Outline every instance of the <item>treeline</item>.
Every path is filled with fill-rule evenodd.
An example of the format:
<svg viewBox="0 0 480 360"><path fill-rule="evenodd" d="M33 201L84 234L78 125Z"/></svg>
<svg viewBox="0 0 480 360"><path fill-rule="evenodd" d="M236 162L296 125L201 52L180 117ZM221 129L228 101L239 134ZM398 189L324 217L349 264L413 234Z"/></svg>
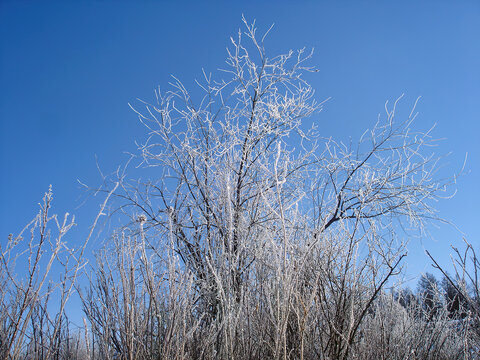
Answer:
<svg viewBox="0 0 480 360"><path fill-rule="evenodd" d="M398 120L397 103L385 105L385 114L355 142L344 143L322 136L322 126L311 118L322 109L304 76L316 70L306 65L311 55L302 50L269 57L254 25L245 22L245 31L232 40L221 79L208 74L199 82L199 97L192 94L177 80L168 93L157 92L153 103L140 102L133 108L148 132L134 159L136 177L128 178L128 166L104 178L101 187L88 190L106 195L86 241L71 243L67 235L74 223L67 213L63 220L51 215L52 191L46 193L39 213L18 236L10 236L0 250L0 357L6 359L430 359L480 359L479 264L473 247L466 242L463 251L455 249L455 274L450 277L432 257L432 263L446 279L439 282L430 274L422 278L416 291L388 289L401 273L411 232L416 235L437 218L435 205L455 179L437 179L441 158L431 152L436 143L429 131L414 131L415 107ZM94 250L96 262L86 263L89 240L101 216L109 214L111 233L104 235L104 248ZM81 298L83 323L78 331L72 328L67 303L74 294Z"/></svg>
<svg viewBox="0 0 480 360"><path fill-rule="evenodd" d="M437 279L432 273L426 273L421 276L415 293L409 287L398 290L393 290L393 295L395 300L406 309L410 308L414 304L420 311L418 315L427 317L428 319L436 317L440 312L446 312L447 317L453 320L462 320L468 317L473 312L475 312L467 298L463 295L465 292L472 293L468 289L463 280L457 278L452 282L451 278L443 277L441 281ZM480 299L477 299L475 295L469 294L475 303L480 303Z"/></svg>

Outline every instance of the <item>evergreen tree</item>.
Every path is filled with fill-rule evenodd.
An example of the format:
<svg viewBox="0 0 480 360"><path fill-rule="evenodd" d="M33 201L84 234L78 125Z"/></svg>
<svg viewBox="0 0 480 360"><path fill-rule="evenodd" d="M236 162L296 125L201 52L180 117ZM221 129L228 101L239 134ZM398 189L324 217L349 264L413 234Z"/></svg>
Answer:
<svg viewBox="0 0 480 360"><path fill-rule="evenodd" d="M433 274L427 273L423 274L418 283L417 288L417 294L422 305L424 311L424 315L430 320L435 317L441 307L441 300L439 291L440 285L438 281Z"/></svg>

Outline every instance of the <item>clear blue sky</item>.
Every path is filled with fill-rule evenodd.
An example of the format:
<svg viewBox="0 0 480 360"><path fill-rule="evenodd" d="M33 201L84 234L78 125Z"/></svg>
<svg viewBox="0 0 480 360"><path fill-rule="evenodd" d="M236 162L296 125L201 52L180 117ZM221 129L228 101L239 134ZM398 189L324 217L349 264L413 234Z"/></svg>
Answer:
<svg viewBox="0 0 480 360"><path fill-rule="evenodd" d="M124 152L135 150L134 141L143 139L145 133L127 104L137 98L153 100L153 89L160 85L165 89L172 73L189 85L200 76L202 67L211 72L222 66L229 39L240 28L242 12L249 19L255 19L263 30L276 23L267 43L270 55L301 47L316 48L313 63L321 70L311 79L319 100L332 97L319 117L322 123L324 134L342 139L355 138L374 123L386 100L392 100L405 93L401 106L409 110L417 96L422 96L416 129L424 130L437 123L434 135L445 139L437 149L439 154L452 153L447 162L443 174L452 174L460 168L468 151L467 174L458 181L456 198L439 203L440 215L455 222L480 252L479 209L480 193L480 1L474 1L203 1L3 1L0 5L0 240L5 243L8 233L17 233L35 213L43 193L52 183L55 196L54 210L60 213L67 211L78 214L76 236L80 236L92 220L92 204L77 209L81 193L76 179L94 185L100 182L95 161L96 154L104 171L111 171L126 159ZM446 227L431 231L436 240L426 238L413 244L408 262L410 274L430 270L422 248L430 249L443 262L448 262L449 243L459 244L461 235Z"/></svg>

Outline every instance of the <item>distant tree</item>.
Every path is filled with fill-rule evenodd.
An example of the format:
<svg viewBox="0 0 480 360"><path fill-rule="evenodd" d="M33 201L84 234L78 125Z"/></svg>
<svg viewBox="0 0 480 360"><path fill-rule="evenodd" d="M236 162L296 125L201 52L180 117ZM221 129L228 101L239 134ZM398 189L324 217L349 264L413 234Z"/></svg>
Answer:
<svg viewBox="0 0 480 360"><path fill-rule="evenodd" d="M450 282L449 278L453 280L451 276L448 278L444 275L441 282L441 286L443 290L443 293L449 315L450 318L455 319L465 318L467 315L468 303L458 289L462 287L457 278L454 283Z"/></svg>
<svg viewBox="0 0 480 360"><path fill-rule="evenodd" d="M440 286L438 281L433 274L429 273L424 273L421 277L418 283L417 288L417 295L422 303L423 304L423 308L428 319L435 317L442 305L441 303Z"/></svg>
<svg viewBox="0 0 480 360"><path fill-rule="evenodd" d="M458 295L459 303L459 308L463 308L467 310L462 316L470 331L467 339L470 343L473 351L480 356L480 349L477 344L480 344L480 261L477 255L476 249L464 238L465 247L463 251L456 247L451 246L454 252L453 265L456 273L452 276L447 273L444 266L439 264L431 254L427 250L427 254L432 261L435 268L441 271L449 288L453 288ZM449 290L450 294L454 294L454 290Z"/></svg>
<svg viewBox="0 0 480 360"><path fill-rule="evenodd" d="M480 261L473 246L464 239L466 245L463 252L457 248L452 246L455 256L453 260L453 265L455 270L455 274L453 277L447 273L443 266L438 263L427 250L427 254L433 262L433 266L437 269L441 271L444 277L444 282L448 282L457 292L468 303L470 310L480 318L480 305L479 301L480 297Z"/></svg>
<svg viewBox="0 0 480 360"><path fill-rule="evenodd" d="M401 306L405 308L409 308L415 301L416 299L414 294L412 290L408 287L404 288L402 288L398 290L393 293L394 298Z"/></svg>

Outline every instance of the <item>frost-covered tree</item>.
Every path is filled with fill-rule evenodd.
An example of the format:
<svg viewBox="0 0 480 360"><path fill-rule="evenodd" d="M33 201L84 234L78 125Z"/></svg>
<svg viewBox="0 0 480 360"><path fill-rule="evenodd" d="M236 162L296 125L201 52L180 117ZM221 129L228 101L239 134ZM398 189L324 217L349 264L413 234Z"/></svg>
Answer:
<svg viewBox="0 0 480 360"><path fill-rule="evenodd" d="M140 282L148 291L148 296L142 299L161 312L157 299L160 291L169 292L179 282L188 284L189 308L184 313L182 341L196 347L184 350L191 357L309 358L313 357L341 359L350 357L362 335L362 324L388 280L399 272L406 250L406 242L398 229L424 226L425 221L436 217L432 203L444 189L445 183L434 177L438 159L429 149L433 141L429 132L416 132L411 128L416 115L415 108L401 120L396 118L397 101L392 105L386 104L385 113L356 143L347 144L323 138L317 115L324 103L315 101L313 89L306 80L306 74L315 70L307 64L311 54L301 50L270 57L265 47L265 35L259 36L255 25L245 22L245 29L232 39L224 69L217 75L205 74L203 81L197 81L202 96L192 93L177 79L166 93L156 92L155 101L131 105L148 131L147 139L139 146L139 166L144 172L140 179L129 180L124 172L118 174L120 209L131 219L130 226L117 236L135 239L133 248L127 247L133 259L139 255ZM92 290L92 300L96 291L105 294L106 286L102 283ZM100 260L102 273L111 261L107 256ZM126 294L119 288L115 298L124 300ZM98 324L99 314L90 314L91 321ZM129 305L138 300L129 296ZM159 318L155 326L165 326Z"/></svg>

